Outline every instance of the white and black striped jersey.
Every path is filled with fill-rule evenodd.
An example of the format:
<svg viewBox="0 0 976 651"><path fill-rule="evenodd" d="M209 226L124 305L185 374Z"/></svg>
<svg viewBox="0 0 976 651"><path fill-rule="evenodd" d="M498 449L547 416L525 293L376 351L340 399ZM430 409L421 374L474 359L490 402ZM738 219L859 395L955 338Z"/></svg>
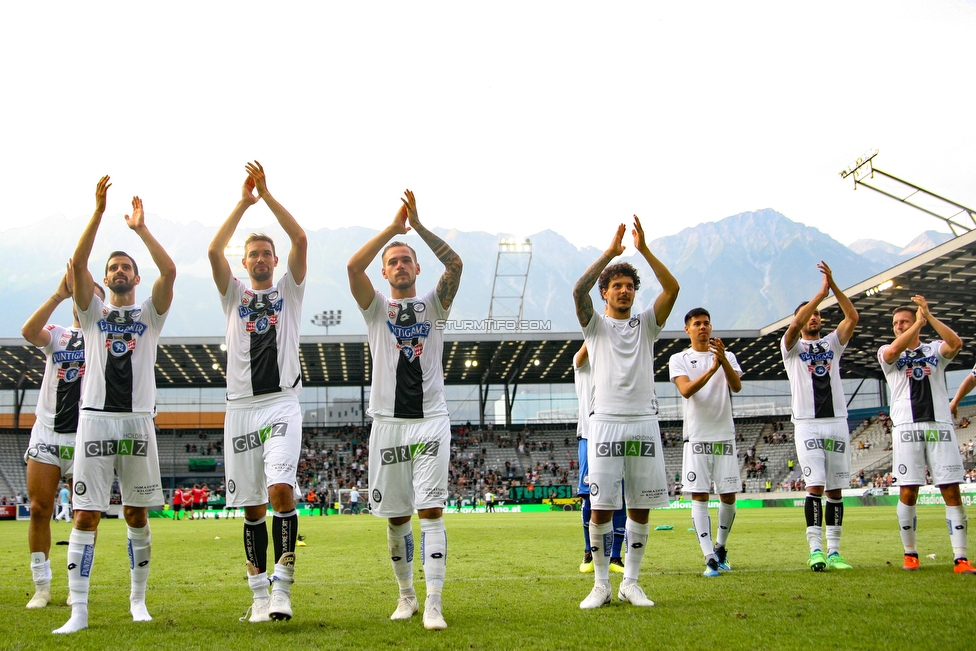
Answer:
<svg viewBox="0 0 976 651"><path fill-rule="evenodd" d="M82 408L99 411L116 412L154 413L156 400L155 367L158 339L168 313L158 315L151 297L141 304L120 307L105 303L96 294L85 311L77 310L86 342L86 364L82 390Z"/></svg>
<svg viewBox="0 0 976 651"><path fill-rule="evenodd" d="M654 353L654 342L661 329L658 325L652 304L648 309L627 319L615 319L605 315L594 315L583 329L589 360L593 368L594 403L593 414L609 416L655 416L658 412L658 403L655 390L653 361Z"/></svg>
<svg viewBox="0 0 976 651"><path fill-rule="evenodd" d="M236 278L231 278L225 295L220 298L226 321L227 364L226 368L227 400L231 401L280 392L300 392L302 380L299 353L299 336L305 283L296 284L289 269L275 286L260 290L249 288Z"/></svg>
<svg viewBox="0 0 976 651"><path fill-rule="evenodd" d="M81 396L82 378L85 373L85 350L84 337L81 329L73 328L65 328L59 325L49 324L44 327L51 337L47 346L38 347L46 356L45 369L35 411L36 419L46 427L58 433L76 433Z"/></svg>
<svg viewBox="0 0 976 651"><path fill-rule="evenodd" d="M826 418L847 418L847 408L840 375L840 360L846 346L841 344L836 330L816 340L806 340L801 337L791 350L787 350L784 335L780 346L786 372L790 382L792 401L792 420L800 420Z"/></svg>
<svg viewBox="0 0 976 651"><path fill-rule="evenodd" d="M890 417L895 426L919 422L937 422L948 423L952 421L950 406L945 377L946 367L950 361L941 354L942 340L922 343L918 348L905 350L892 364L885 364L883 353L888 346L882 346L878 352L878 358L891 391Z"/></svg>
<svg viewBox="0 0 976 651"><path fill-rule="evenodd" d="M450 309L444 310L433 289L423 296L403 299L391 299L377 291L370 306L362 311L368 327L368 339L372 361L370 402L368 413L372 416L413 419L448 415L445 396L442 360L443 354L443 331L441 322L449 316Z"/></svg>

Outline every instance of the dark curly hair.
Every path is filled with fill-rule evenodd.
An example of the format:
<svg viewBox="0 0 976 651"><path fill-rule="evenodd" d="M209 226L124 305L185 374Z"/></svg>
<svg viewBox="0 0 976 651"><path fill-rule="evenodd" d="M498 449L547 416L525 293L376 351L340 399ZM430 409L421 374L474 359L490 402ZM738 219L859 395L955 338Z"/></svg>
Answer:
<svg viewBox="0 0 976 651"><path fill-rule="evenodd" d="M607 266L598 278L598 287L602 297L604 292L608 289L610 282L615 276L624 276L629 277L633 280L635 292L640 289L640 278L634 266L629 263L623 262Z"/></svg>

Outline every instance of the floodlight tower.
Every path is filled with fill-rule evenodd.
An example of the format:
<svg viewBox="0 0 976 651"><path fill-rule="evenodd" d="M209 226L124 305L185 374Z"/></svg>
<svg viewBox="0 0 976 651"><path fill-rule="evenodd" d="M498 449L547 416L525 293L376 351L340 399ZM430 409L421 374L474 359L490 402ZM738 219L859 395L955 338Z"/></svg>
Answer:
<svg viewBox="0 0 976 651"><path fill-rule="evenodd" d="M328 327L337 326L341 324L342 310L325 310L320 313L315 315L310 321L315 325L326 328L326 335L328 335Z"/></svg>
<svg viewBox="0 0 976 651"><path fill-rule="evenodd" d="M867 152L860 158L856 159L849 167L839 173L842 179L853 178L856 190L858 186L866 187L931 215L944 222L955 236L961 235L959 231L968 232L976 228L976 211L960 204L935 194L883 171L873 165L873 159L879 152L875 149Z"/></svg>
<svg viewBox="0 0 976 651"><path fill-rule="evenodd" d="M491 300L486 330L490 330L494 320L507 319L522 320L524 297L532 256L532 247L529 238L520 241L509 239L500 239L493 282Z"/></svg>

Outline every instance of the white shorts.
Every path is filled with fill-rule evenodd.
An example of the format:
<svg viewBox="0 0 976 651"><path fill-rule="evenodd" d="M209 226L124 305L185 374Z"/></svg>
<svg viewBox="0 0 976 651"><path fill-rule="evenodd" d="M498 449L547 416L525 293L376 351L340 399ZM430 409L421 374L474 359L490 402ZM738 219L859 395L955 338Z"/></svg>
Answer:
<svg viewBox="0 0 976 651"><path fill-rule="evenodd" d="M369 498L371 513L382 518L410 517L416 509L444 508L447 494L451 434L449 416L413 420L397 419L374 419L369 440Z"/></svg>
<svg viewBox="0 0 976 651"><path fill-rule="evenodd" d="M705 442L695 441L685 441L683 448L682 475L683 479L682 491L686 493L710 493L713 483L717 494L737 493L741 488L741 480L735 443L732 439L724 441Z"/></svg>
<svg viewBox="0 0 976 651"><path fill-rule="evenodd" d="M667 507L669 503L665 465L661 444L659 425L657 418L613 418L593 415L590 420L587 454L589 467L590 504L593 510L617 510L623 507L621 484L623 480L627 508L640 509Z"/></svg>
<svg viewBox="0 0 976 651"><path fill-rule="evenodd" d="M850 487L850 457L848 424L845 418L794 421L795 444L799 466L803 474L806 486L823 487L827 490L845 489Z"/></svg>
<svg viewBox="0 0 976 651"><path fill-rule="evenodd" d="M57 466L61 469L61 475L70 478L73 473L74 454L76 433L57 433L36 419L31 432L29 444L24 456L25 463L30 459L43 464Z"/></svg>
<svg viewBox="0 0 976 651"><path fill-rule="evenodd" d="M929 468L933 484L939 486L965 482L965 472L952 423L921 422L896 426L892 434L893 464L893 482L897 485L916 486L926 484L926 461Z"/></svg>
<svg viewBox="0 0 976 651"><path fill-rule="evenodd" d="M224 447L227 507L255 506L268 503L268 485L287 484L295 488L297 481L297 468L301 452L302 434L302 417L300 404L296 394L273 394L241 403L228 403L225 416L224 435Z"/></svg>
<svg viewBox="0 0 976 651"><path fill-rule="evenodd" d="M144 413L108 413L81 410L77 434L72 505L75 510L106 511L109 507L114 476L117 471L123 505L135 507L147 507L165 504L165 499L161 487L155 432L152 415Z"/></svg>

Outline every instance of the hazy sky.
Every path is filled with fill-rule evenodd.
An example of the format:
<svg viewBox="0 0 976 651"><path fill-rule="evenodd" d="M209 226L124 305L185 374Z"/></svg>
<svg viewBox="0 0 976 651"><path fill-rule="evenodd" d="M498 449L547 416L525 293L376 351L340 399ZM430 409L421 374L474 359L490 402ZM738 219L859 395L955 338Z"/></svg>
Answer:
<svg viewBox="0 0 976 651"><path fill-rule="evenodd" d="M414 189L426 225L527 235L550 227L578 245L606 246L615 224L637 212L652 238L736 213L769 207L847 243L869 236L902 245L924 229L946 230L930 217L840 179L837 173L869 148L879 148L878 167L969 206L976 206L973 67L976 3L944 0L795 3L777 2L611 3L539 2L310 3L185 2L161 3L13 3L5 5L0 34L3 90L0 171L5 187L0 230L34 223L50 216L88 217L98 176L112 174L108 214L124 212L133 193L142 196L149 215L216 226L230 212L239 195L245 161L256 158L266 166L271 191L308 228L386 225L404 188ZM247 216L243 225L261 225L273 219L262 204Z"/></svg>

